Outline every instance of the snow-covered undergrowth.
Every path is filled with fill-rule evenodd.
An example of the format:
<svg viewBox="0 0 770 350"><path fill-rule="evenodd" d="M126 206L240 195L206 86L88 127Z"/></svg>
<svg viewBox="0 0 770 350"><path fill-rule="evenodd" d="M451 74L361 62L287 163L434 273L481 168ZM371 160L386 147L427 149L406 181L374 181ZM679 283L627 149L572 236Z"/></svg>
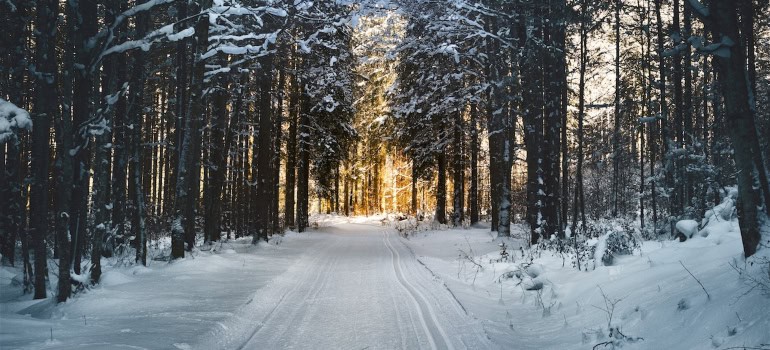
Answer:
<svg viewBox="0 0 770 350"><path fill-rule="evenodd" d="M468 311L483 322L488 333L502 348L529 349L610 349L720 349L735 348L770 349L770 297L761 282L770 280L767 247L747 262L743 258L741 241L736 220L713 220L689 240L644 241L629 255L616 255L608 267L599 254L595 254L588 271L577 271L565 256L555 251L528 248L525 227L513 227L514 238L500 240L484 228L416 231L403 241L412 248L419 260L447 286ZM501 259L501 243L505 243L509 259ZM600 245L605 236L590 243Z"/></svg>
<svg viewBox="0 0 770 350"><path fill-rule="evenodd" d="M20 273L20 269L5 267L0 269L0 349L113 349L122 348L145 349L185 349L215 325L227 320L246 304L255 291L288 269L299 254L315 246L318 240L311 235L288 233L285 237L276 236L269 242L253 246L249 237L218 244L206 251L198 251L184 259L172 263L150 260L148 267L125 264L122 259L103 259L104 271L100 284L77 294L64 304L55 305L50 290L48 299L32 301L32 294L22 294L22 287L14 281ZM49 276L53 289L56 284L56 277L52 272ZM48 271L56 271L56 266L52 264Z"/></svg>

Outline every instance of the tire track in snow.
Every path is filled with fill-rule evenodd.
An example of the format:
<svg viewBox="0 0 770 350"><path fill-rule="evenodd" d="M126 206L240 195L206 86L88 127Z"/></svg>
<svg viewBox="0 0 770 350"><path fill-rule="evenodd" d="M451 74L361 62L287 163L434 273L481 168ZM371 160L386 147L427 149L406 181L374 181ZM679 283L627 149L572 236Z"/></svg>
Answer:
<svg viewBox="0 0 770 350"><path fill-rule="evenodd" d="M396 294L394 289L390 289L390 293L393 304L393 309L396 310L397 316L397 320L399 327L399 334L401 341L402 349L406 349L406 338L404 335L406 326L402 326L407 324L402 317L399 309L399 305L396 300ZM407 316L410 322L408 324L411 324L411 328L415 335L417 335L420 333L417 327L412 313L407 312ZM383 244L386 248L391 257L391 263L393 259L393 254L386 242L385 234L383 234L382 241ZM391 271L393 271L394 277L396 275L395 268ZM430 337L429 336L426 331L426 336Z"/></svg>
<svg viewBox="0 0 770 350"><path fill-rule="evenodd" d="M285 329L281 332L274 332L267 338L271 340L278 339L287 339L286 335L292 332L299 332L303 329L292 327L302 325L297 321L307 315L308 309L305 307L309 300L315 300L324 286L328 284L330 274L327 273L338 260L336 256L327 254L325 250L324 252L319 252L319 256L332 257L319 266L317 259L313 264L314 268L312 270L315 277L312 283L307 287L307 291L301 299L294 299L301 302L293 305L295 308L288 318L288 321L283 323ZM336 238L335 236L335 243L339 243ZM307 284L299 283L302 286ZM327 246L326 250L331 249Z"/></svg>
<svg viewBox="0 0 770 350"><path fill-rule="evenodd" d="M424 262L419 259L412 248L402 240L397 240L407 249L412 257L426 270L436 279L440 281L444 288L451 296L454 302L452 304L458 313L458 317L468 317L478 321L476 317L470 315L464 306L442 278L427 266ZM490 337L483 325L480 321L480 327L472 327L473 332L480 344L485 344L485 347L490 348L492 345L490 341Z"/></svg>
<svg viewBox="0 0 770 350"><path fill-rule="evenodd" d="M450 341L446 333L439 323L432 306L428 302L424 294L417 289L405 278L401 264L401 258L399 253L391 243L387 231L383 231L384 239L386 245L390 251L393 265L399 284L405 289L416 306L416 310L420 316L420 320L432 349L447 349L454 350L454 347ZM436 343L437 339L441 342L443 347ZM438 338L433 332L439 332ZM427 312L429 318L424 317Z"/></svg>
<svg viewBox="0 0 770 350"><path fill-rule="evenodd" d="M296 325L296 328L287 327L278 339L288 339L287 335L291 332L297 332L298 335L305 330L302 326L306 324L308 319L311 319L317 311L315 308L309 306L318 302L318 297L322 294L323 290L329 286L331 273L336 267L339 261L339 256L336 255L324 254L332 257L324 264L323 268L317 268L316 275L322 275L321 279L316 281L308 290L301 303L297 304L296 308L292 315L290 320L286 325Z"/></svg>
<svg viewBox="0 0 770 350"><path fill-rule="evenodd" d="M282 294L278 302L265 316L245 341L235 349L242 350L247 348L247 347L259 332L272 318L276 310L280 309L286 299L291 299L299 290L304 284L302 283L296 283L289 292ZM319 270L317 263L322 259L322 255L316 253L315 258L314 256L308 265L316 267L313 271L316 272L316 280L321 277L317 270ZM308 277L311 276L311 269L307 269L304 277ZM332 244L328 244L322 248L326 248ZM305 278L301 279L304 280L308 280Z"/></svg>

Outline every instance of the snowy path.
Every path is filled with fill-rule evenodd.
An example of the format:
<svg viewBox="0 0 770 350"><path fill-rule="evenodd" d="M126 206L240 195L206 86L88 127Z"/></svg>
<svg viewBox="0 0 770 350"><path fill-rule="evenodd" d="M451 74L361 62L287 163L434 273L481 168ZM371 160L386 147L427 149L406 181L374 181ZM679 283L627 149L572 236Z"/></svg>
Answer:
<svg viewBox="0 0 770 350"><path fill-rule="evenodd" d="M493 348L479 322L466 314L441 281L436 280L416 259L395 232L374 225L344 224L319 230L310 234L323 236L321 243L301 256L287 271L256 293L254 302L245 306L241 312L212 333L205 336L194 348L281 349L394 349L399 348L418 349L482 349Z"/></svg>

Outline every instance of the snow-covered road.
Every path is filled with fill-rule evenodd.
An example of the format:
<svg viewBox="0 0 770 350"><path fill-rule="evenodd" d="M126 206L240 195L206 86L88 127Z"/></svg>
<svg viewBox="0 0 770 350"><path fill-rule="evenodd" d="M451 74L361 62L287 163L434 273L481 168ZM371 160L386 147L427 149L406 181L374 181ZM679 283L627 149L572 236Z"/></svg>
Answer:
<svg viewBox="0 0 770 350"><path fill-rule="evenodd" d="M319 245L303 253L286 272L258 291L253 300L228 322L224 323L211 334L207 334L195 348L281 349L486 349L494 347L489 341L479 321L467 315L448 289L419 263L407 246L401 242L395 231L372 225L356 224L340 224L310 234L324 236Z"/></svg>

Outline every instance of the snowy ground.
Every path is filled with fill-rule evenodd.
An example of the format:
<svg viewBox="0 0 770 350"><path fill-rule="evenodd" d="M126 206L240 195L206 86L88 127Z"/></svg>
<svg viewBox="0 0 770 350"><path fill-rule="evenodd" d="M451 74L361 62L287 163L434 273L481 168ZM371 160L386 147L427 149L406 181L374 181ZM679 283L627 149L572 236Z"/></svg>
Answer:
<svg viewBox="0 0 770 350"><path fill-rule="evenodd" d="M756 289L747 294L746 277L740 277L728 263L742 265L740 240L735 222L725 222L707 236L684 241L645 242L634 255L618 258L613 266L601 266L582 273L549 251L539 252L530 266L517 272L531 252L519 249L522 241L514 238L505 240L514 259L497 263L500 240L493 238L485 228L419 231L403 238L377 217L351 219L332 216L316 216L313 231L301 234L291 233L255 247L247 239L231 242L175 263L153 262L148 268L109 266L102 284L57 307L48 301L33 301L10 282L18 271L6 268L0 269L0 349L283 349L396 349L587 349L610 340L609 325L626 335L644 339L624 342L624 349L724 349L743 346L770 350L770 322L770 298ZM603 292L615 305L610 324ZM682 266L683 263L704 285L710 298Z"/></svg>
<svg viewBox="0 0 770 350"><path fill-rule="evenodd" d="M253 295L255 291L267 285L269 281L285 272L298 256L322 243L321 237L293 235L285 238L285 244L276 245L279 240L253 247L249 238L216 246L217 252L199 252L193 257L172 263L151 261L149 267L108 267L100 285L55 308L49 300L41 301L31 300L31 295L21 295L21 289L10 284L13 277L18 271L3 268L0 278L0 349L186 349L197 336L230 319Z"/></svg>
<svg viewBox="0 0 770 350"><path fill-rule="evenodd" d="M770 296L757 289L749 290L747 277L742 277L730 266L731 263L743 268L742 248L736 221L720 226L721 231L712 230L708 237L698 237L681 243L677 241L647 242L632 256L619 257L612 266L599 266L587 272L577 272L570 260L564 261L561 256L546 250L536 255L532 265L517 272L522 265L528 263L529 252L523 253L518 248L523 241L512 239L506 242L516 262L495 262L500 257L498 243L485 229L430 231L411 235L408 245L414 249L418 259L443 280L472 315L482 320L485 329L495 344L505 349L591 349L595 345L615 339L624 349L732 349L747 347L752 349L770 349ZM617 338L610 339L609 324L628 337L638 338L636 341L618 341ZM710 295L710 300L698 283L683 267L683 264L702 282ZM508 271L523 277L502 278ZM471 255L482 266L477 266L464 256ZM613 311L611 324L605 310ZM602 291L608 298L609 304L605 302ZM600 345L599 350L613 347ZM542 289L532 288L542 283Z"/></svg>

